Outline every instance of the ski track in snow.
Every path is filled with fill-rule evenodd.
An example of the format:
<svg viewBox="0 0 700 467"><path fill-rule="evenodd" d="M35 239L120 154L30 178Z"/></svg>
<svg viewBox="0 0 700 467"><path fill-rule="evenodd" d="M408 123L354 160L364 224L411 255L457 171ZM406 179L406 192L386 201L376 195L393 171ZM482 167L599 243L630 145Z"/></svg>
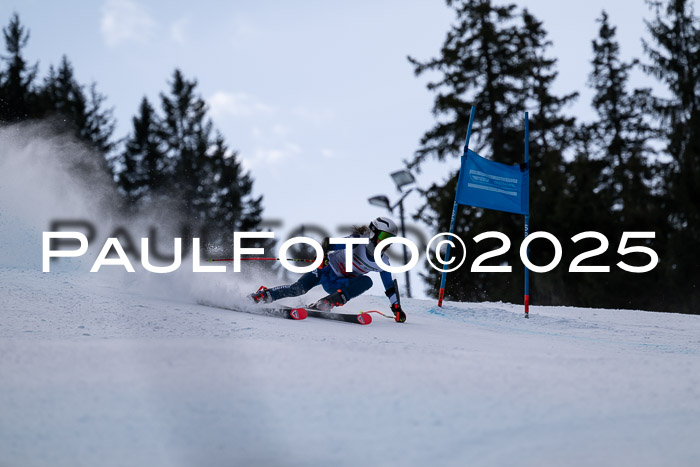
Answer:
<svg viewBox="0 0 700 467"><path fill-rule="evenodd" d="M198 294L181 286L163 287L122 276L0 268L0 408L0 466L55 465L253 465L257 466L356 465L504 465L628 465L700 465L700 317L636 311L532 306L530 320L522 318L522 306L499 303L448 303L440 309L431 301L403 300L409 319L402 325L376 315L370 327L308 318L299 322L197 305ZM388 310L386 298L366 296L354 300L340 311ZM213 298L229 306L242 301L235 287ZM302 298L284 303L300 306Z"/></svg>

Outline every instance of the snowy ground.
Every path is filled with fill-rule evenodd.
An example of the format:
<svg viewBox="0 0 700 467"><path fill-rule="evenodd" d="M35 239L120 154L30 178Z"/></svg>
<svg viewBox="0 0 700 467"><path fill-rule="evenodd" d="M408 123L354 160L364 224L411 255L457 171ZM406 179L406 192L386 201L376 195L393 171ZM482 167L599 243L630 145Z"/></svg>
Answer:
<svg viewBox="0 0 700 467"><path fill-rule="evenodd" d="M205 289L165 286L172 276L156 284L111 279L109 275L0 268L0 466L199 465L306 466L406 465L553 466L569 465L700 466L700 317L621 310L533 307L531 320L523 320L521 306L497 303L449 303L439 310L432 301L405 300L409 320L403 325L377 316L369 327L310 319L298 322L199 306L195 302ZM387 310L385 297L360 297L345 308ZM218 294L217 300L239 301L235 286Z"/></svg>
<svg viewBox="0 0 700 467"><path fill-rule="evenodd" d="M300 322L240 313L197 305L199 298L231 306L260 283L240 280L248 274L194 274L183 271L167 275L114 273L112 265L94 275L87 272L107 235L124 225L134 238L144 237L154 225L168 232L169 210L158 210L125 219L116 211L108 177L95 168L95 155L69 137L56 135L41 123L0 127L0 467L49 466L422 466L429 465L466 466L700 466L700 317L619 310L532 307L532 319L523 320L521 306L497 303L453 304L437 309L433 301L405 300L408 321L402 325L377 316L369 327L309 318ZM57 219L84 219L97 226L97 237L86 257L53 264L51 273L41 273L41 234ZM354 299L348 310L388 310L385 296ZM322 292L314 291L306 301L317 299Z"/></svg>

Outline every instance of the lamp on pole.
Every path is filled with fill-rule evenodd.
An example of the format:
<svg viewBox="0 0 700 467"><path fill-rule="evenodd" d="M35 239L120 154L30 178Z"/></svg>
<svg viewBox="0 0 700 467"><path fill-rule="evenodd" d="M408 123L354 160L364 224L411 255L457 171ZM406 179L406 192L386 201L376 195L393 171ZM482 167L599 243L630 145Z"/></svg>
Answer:
<svg viewBox="0 0 700 467"><path fill-rule="evenodd" d="M405 229L403 201L413 189L413 187L404 193L402 188L407 185L411 184L415 182L415 177L407 170L403 169L390 174L396 185L399 192L403 194L399 200L392 206L387 196L383 195L374 196L368 199L368 202L373 205L386 208L393 214L394 210L398 205L399 209L401 232L401 237L406 237ZM406 273L406 285L407 297L411 299L410 274L408 270ZM404 264L408 264L408 251L406 245L403 245Z"/></svg>

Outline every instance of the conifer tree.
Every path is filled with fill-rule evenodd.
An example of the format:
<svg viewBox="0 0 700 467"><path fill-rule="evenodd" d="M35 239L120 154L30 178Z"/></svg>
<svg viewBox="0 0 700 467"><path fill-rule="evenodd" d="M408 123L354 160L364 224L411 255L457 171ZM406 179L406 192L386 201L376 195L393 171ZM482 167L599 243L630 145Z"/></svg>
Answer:
<svg viewBox="0 0 700 467"><path fill-rule="evenodd" d="M569 176L563 153L571 148L576 130L574 118L564 114L564 109L578 97L577 92L559 96L553 93L552 87L558 75L555 58L549 56L548 51L552 44L542 23L525 8L521 14L522 24L516 37L518 73L521 77L518 82L521 87L522 104L518 114L522 116L523 110L528 109L530 117L529 129L530 173L530 227L532 231L544 230L553 234L564 241L576 233L577 221L570 214L571 204L582 202L581 198L592 194L571 190L568 181ZM531 293L538 303L559 303L576 299L579 294L563 266L543 275L531 274ZM536 264L547 264L554 257L552 248L542 243L534 243L530 249L529 258ZM522 268L516 255L513 260L515 274L520 285ZM512 240L516 246L523 235L521 229ZM562 263L567 264L570 250L565 252Z"/></svg>
<svg viewBox="0 0 700 467"><path fill-rule="evenodd" d="M12 122L29 118L34 116L35 95L33 85L37 72L38 65L28 65L22 54L22 50L26 47L29 37L29 31L20 23L19 16L14 13L7 27L3 29L3 33L7 55L2 57L6 65L0 71L0 121Z"/></svg>
<svg viewBox="0 0 700 467"><path fill-rule="evenodd" d="M90 145L105 156L113 149L114 145L111 139L115 124L111 109L103 109L105 97L96 91L96 84L91 85L86 96L84 88L75 78L73 67L67 57L63 56L58 69L51 66L40 93L40 107L43 111L45 116L53 116L56 124L72 130L79 139Z"/></svg>
<svg viewBox="0 0 700 467"><path fill-rule="evenodd" d="M460 154L472 104L478 105L479 115L475 147L489 148L499 161L509 163L517 161L521 148L514 144L520 116L508 111L518 109L521 102L520 90L508 81L516 74L515 63L517 29L515 25L514 5L499 7L493 6L490 0L465 1L459 0L447 0L447 4L455 10L458 21L448 32L439 57L423 62L409 56L416 75L435 70L442 75L439 80L429 83L428 89L437 93L432 113L443 118L424 135L410 167L416 167L430 155L442 161L449 155Z"/></svg>
<svg viewBox="0 0 700 467"><path fill-rule="evenodd" d="M178 200L181 212L192 232L204 231L208 240L218 246L224 245L224 251L230 251L231 235L234 230L255 230L261 219L261 197L252 198L252 180L249 174L243 171L236 153L229 150L220 134L214 134L213 124L208 117L206 104L196 91L197 81L186 79L178 69L174 71L168 94L162 93L161 100L163 113L157 134L165 156L162 170L164 189Z"/></svg>
<svg viewBox="0 0 700 467"><path fill-rule="evenodd" d="M669 280L670 296L675 297L675 304L669 305L676 310L682 309L696 313L700 307L700 224L700 20L694 13L692 2L685 0L668 0L665 5L660 1L647 1L655 11L655 17L646 23L652 39L642 43L650 61L644 68L647 72L663 82L671 94L670 98L655 98L654 112L659 118L666 147L664 152L672 159L665 171L664 178L667 219L669 235L667 236L668 252L662 265Z"/></svg>
<svg viewBox="0 0 700 467"><path fill-rule="evenodd" d="M648 196L651 173L648 160L654 155L650 143L653 134L651 127L645 118L645 112L650 101L650 93L648 89L634 90L631 94L626 90L630 70L634 68L634 63L624 63L619 56L619 45L615 39L615 28L609 24L607 14L603 12L600 19L599 39L592 41L594 56L592 63L593 69L589 77L589 84L595 91L592 104L599 117L592 127L596 130L593 137L601 158L606 160L607 170L601 174L600 187L600 196L607 198L608 212L619 213L615 223L624 222L630 226L630 220L645 216L645 210L649 202Z"/></svg>
<svg viewBox="0 0 700 467"><path fill-rule="evenodd" d="M409 57L417 76L427 72L439 72L439 79L428 84L428 89L436 93L433 113L439 121L422 137L418 151L408 167L419 169L421 163L430 156L444 161L447 156L461 156L471 107L477 105L477 118L473 131L470 147L485 156L492 155L493 160L506 163L520 162L522 158L522 97L519 88L512 83L517 74L517 51L515 41L518 33L514 5L494 7L490 0L465 1L448 0L447 4L456 11L456 22L449 30L438 57L422 62ZM453 172L443 184L435 184L426 191L426 206L418 215L436 231L448 231L458 172ZM498 216L481 209L463 206L454 231L467 242L469 233L490 230L514 232L518 229L511 216ZM446 299L485 299L503 292L504 283L495 284L489 275L463 274L451 274ZM431 270L428 278L430 294L435 292L440 275Z"/></svg>
<svg viewBox="0 0 700 467"><path fill-rule="evenodd" d="M546 207L538 211L542 217L538 220L537 229L544 230L556 224L559 200L564 191L565 182L562 153L566 147L567 131L572 132L573 122L560 114L561 110L575 95L559 97L553 95L550 88L555 75L555 61L547 57L546 50L549 44L541 24L526 11L518 15L515 5L495 6L488 0L465 1L448 0L447 4L456 10L457 20L448 33L439 57L423 62L410 58L418 75L428 71L438 72L441 78L428 84L428 89L437 93L433 110L438 122L422 138L421 145L408 167L416 168L429 156L444 160L447 155L461 156L471 103L477 105L477 116L469 148L498 162L509 164L522 163L524 149L523 112L531 107L538 109L532 114L531 163L537 162L531 174L532 201ZM513 266L513 274L473 274L465 270L450 275L447 297L453 299L470 299L522 300L522 273L517 248L512 248L508 254L500 258ZM458 217L455 232L471 244L467 262L481 252L493 249L494 243L473 245L469 237L486 231L495 230L506 233L516 246L523 233L522 217L503 213L463 206ZM455 171L443 185L435 184L426 191L426 206L417 214L438 231L447 231L450 221L457 179ZM548 300L562 297L561 281L552 280ZM430 271L429 292L434 294L440 274ZM534 256L542 256L536 250Z"/></svg>
<svg viewBox="0 0 700 467"><path fill-rule="evenodd" d="M120 158L121 168L118 178L119 186L127 198L127 203L131 208L135 208L138 201L144 196L151 197L160 190L164 183L165 155L162 148L163 144L159 138L160 123L154 109L145 96L140 103L138 115L132 118L133 129L126 141Z"/></svg>
<svg viewBox="0 0 700 467"><path fill-rule="evenodd" d="M245 172L240 162L237 152L230 150L226 145L223 137L218 131L214 139L211 153L207 160L207 183L211 185L213 198L217 201L211 204L207 214L209 218L217 220L221 227L241 231L254 231L258 226L261 220L262 208L262 196L256 197L252 196L253 181L249 173Z"/></svg>
<svg viewBox="0 0 700 467"><path fill-rule="evenodd" d="M38 71L38 64L29 66L21 53L29 41L29 32L20 22L18 14L14 14L7 27L3 28L3 33L7 55L1 56L5 66L0 68L0 121L12 122L41 117L52 117L58 131L72 131L78 138L87 143L106 157L115 145L111 140L115 124L111 109L104 109L105 97L98 92L94 83L87 89L78 83L74 76L73 67L64 55L58 68L51 67L42 85L36 86L34 82ZM106 161L101 164L106 167Z"/></svg>
<svg viewBox="0 0 700 467"><path fill-rule="evenodd" d="M585 134L585 144L580 144L576 159L568 166L572 185L580 195L571 199L570 206L584 204L577 221L577 233L593 230L604 234L612 246L586 264L611 265L610 273L576 273L576 280L580 283L578 304L584 306L602 305L612 307L651 308L655 297L648 294L657 278L657 271L636 277L614 266L619 260L615 246L625 231L645 231L654 230L659 213L651 193L653 152L651 144L654 135L649 122L650 90L644 89L628 90L629 73L635 66L635 61L625 62L620 59L620 48L615 36L615 28L609 22L608 15L603 11L598 21L600 25L598 36L592 42L592 69L587 83L595 92L591 102L598 118L580 128L580 134ZM597 246L596 240L585 240L570 250L577 255Z"/></svg>
<svg viewBox="0 0 700 467"><path fill-rule="evenodd" d="M196 80L187 80L179 70L174 70L169 94L160 93L163 116L160 128L160 137L163 142L167 161L165 172L168 176L168 188L177 193L188 212L200 220L205 213L201 210L204 191L210 189L205 184L202 175L206 169L205 162L210 143L213 125L206 115L207 107L203 99L195 93Z"/></svg>

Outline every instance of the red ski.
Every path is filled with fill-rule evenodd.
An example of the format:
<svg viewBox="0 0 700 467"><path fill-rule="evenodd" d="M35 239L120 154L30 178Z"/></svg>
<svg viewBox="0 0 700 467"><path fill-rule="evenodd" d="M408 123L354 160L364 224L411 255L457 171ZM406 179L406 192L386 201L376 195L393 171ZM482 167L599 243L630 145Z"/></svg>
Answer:
<svg viewBox="0 0 700 467"><path fill-rule="evenodd" d="M367 312L362 312L358 314L342 313L315 310L308 307L304 309L310 317L326 319L363 325L367 325L372 322L371 311Z"/></svg>

